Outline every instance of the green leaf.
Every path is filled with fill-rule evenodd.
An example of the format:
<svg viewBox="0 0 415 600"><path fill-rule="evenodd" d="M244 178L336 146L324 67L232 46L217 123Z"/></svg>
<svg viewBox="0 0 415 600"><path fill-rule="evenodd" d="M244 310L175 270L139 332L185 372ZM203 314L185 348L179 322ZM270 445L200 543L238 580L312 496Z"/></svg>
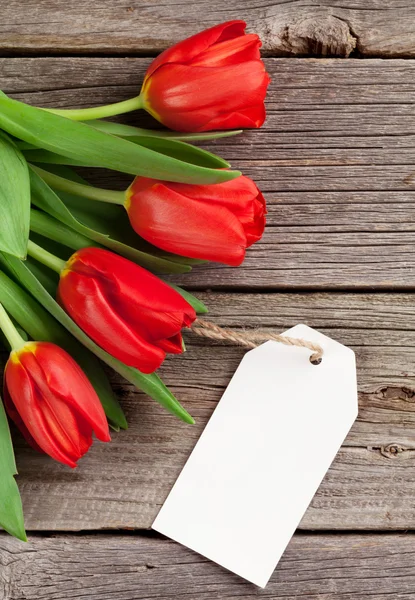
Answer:
<svg viewBox="0 0 415 600"><path fill-rule="evenodd" d="M104 132L120 137L135 137L150 136L160 138L190 141L197 141L210 140L234 136L243 132L243 130L216 131L197 133L183 133L165 130L151 130L99 119L87 121L89 125Z"/></svg>
<svg viewBox="0 0 415 600"><path fill-rule="evenodd" d="M22 151L25 158L29 163L42 165L46 164L57 165L63 165L77 167L93 167L97 166L89 161L82 160L81 158L71 158L46 150L35 148L32 148Z"/></svg>
<svg viewBox="0 0 415 600"><path fill-rule="evenodd" d="M30 220L30 229L31 231L75 250L95 244L91 243L91 239L81 234L44 212L39 210L31 209Z"/></svg>
<svg viewBox="0 0 415 600"><path fill-rule="evenodd" d="M136 144L166 155L186 162L204 167L213 168L226 169L230 167L229 163L217 155L185 142L164 138L148 136L141 136L128 139Z"/></svg>
<svg viewBox="0 0 415 600"><path fill-rule="evenodd" d="M76 324L50 295L26 266L23 262L10 255L0 254L0 263L10 270L19 281L56 320L60 323L79 341L87 348L131 383L139 388L162 405L167 410L187 423L193 424L194 420L180 404L158 376L154 373L150 375L146 375L134 368L125 365L110 355L92 341Z"/></svg>
<svg viewBox="0 0 415 600"><path fill-rule="evenodd" d="M202 184L211 184L230 180L240 175L237 171L218 170L192 165L137 145L125 139L105 133L83 123L77 122L0 95L0 127L12 135L22 140L55 153L74 159L79 159L97 167L102 167L135 175L141 175L164 180Z"/></svg>
<svg viewBox="0 0 415 600"><path fill-rule="evenodd" d="M148 136L146 137L139 137L129 138L129 141L143 147L190 164L211 168L226 169L230 167L228 162L212 153L202 149L183 142L164 138L160 138ZM32 163L40 163L88 167L92 167L95 165L83 160L70 158L45 150L32 148L23 151L26 160Z"/></svg>
<svg viewBox="0 0 415 600"><path fill-rule="evenodd" d="M27 244L29 232L30 190L29 175L26 160L13 142L1 131L0 134L0 249L21 258L26 257Z"/></svg>
<svg viewBox="0 0 415 600"><path fill-rule="evenodd" d="M197 314L204 314L208 313L208 309L204 303L199 299L186 290L170 282L165 282L171 287L179 293L194 309Z"/></svg>
<svg viewBox="0 0 415 600"><path fill-rule="evenodd" d="M74 217L59 197L37 174L33 169L30 169L30 178L32 193L32 200L33 204L66 225L70 227L82 235L118 253L152 271L167 273L183 273L191 270L191 266L176 263L160 257L156 257L152 255L127 245L117 240L112 239L107 235L92 229L84 225Z"/></svg>
<svg viewBox="0 0 415 600"><path fill-rule="evenodd" d="M18 138L11 136L11 138L16 145L19 149L19 150L23 152L23 151L33 149L33 150L38 149L35 145L23 141ZM1 96L1 92L0 90L0 94ZM6 97L5 95L2 96Z"/></svg>
<svg viewBox="0 0 415 600"><path fill-rule="evenodd" d="M24 525L24 521L22 505L19 490L14 477L17 473L9 427L3 404L0 398L0 526L10 534L23 541L27 541Z"/></svg>
<svg viewBox="0 0 415 600"><path fill-rule="evenodd" d="M33 340L40 341L49 341L62 347L77 361L92 383L101 401L107 416L111 424L116 427L127 428L127 423L121 407L115 397L107 377L98 360L85 348L78 342L30 295L0 270L0 302L17 323L26 331Z"/></svg>

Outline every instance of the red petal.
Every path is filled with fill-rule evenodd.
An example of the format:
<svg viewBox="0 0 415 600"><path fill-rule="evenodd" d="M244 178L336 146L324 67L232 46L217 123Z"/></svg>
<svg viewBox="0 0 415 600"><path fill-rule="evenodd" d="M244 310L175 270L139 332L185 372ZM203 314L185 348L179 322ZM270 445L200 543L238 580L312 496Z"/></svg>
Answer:
<svg viewBox="0 0 415 600"><path fill-rule="evenodd" d="M176 183L168 182L168 187L178 193L190 198L195 201L207 202L213 207L216 205L221 205L227 208L237 215L242 215L249 211L253 199L257 197L260 192L254 182L250 179L242 175L230 181L218 184L208 185L200 185Z"/></svg>
<svg viewBox="0 0 415 600"><path fill-rule="evenodd" d="M82 428L78 428L78 433L85 435L87 431L90 439L92 429L100 441L110 441L109 429L104 410L98 396L88 378L73 358L61 348L53 344L44 342L36 344L35 358L45 374L49 388L55 396L65 402L75 411L75 415L78 425L82 424ZM85 440L81 439L80 443L85 445Z"/></svg>
<svg viewBox="0 0 415 600"><path fill-rule="evenodd" d="M148 341L160 348L166 349L160 342L173 336L180 334L181 329L189 324L183 317L183 313L169 311L164 313L160 312L155 312L150 309L139 307L123 301L120 307L123 317L129 325L133 327Z"/></svg>
<svg viewBox="0 0 415 600"><path fill-rule="evenodd" d="M109 251L95 248L85 248L75 254L70 263L70 268L78 272L87 274L91 277L100 279L102 291L106 294L107 300L118 314L147 341L151 341L155 339L168 338L180 331L182 327L190 325L196 317L195 311L181 295L157 277L132 262Z"/></svg>
<svg viewBox="0 0 415 600"><path fill-rule="evenodd" d="M28 346L34 350L21 352L20 357L21 363L29 374L32 381L38 407L42 414L45 424L51 436L66 454L76 461L82 456L81 447L82 443L77 421L77 415L68 401L70 394L63 395L56 384L58 379L66 379L65 387L69 387L70 382L76 389L77 381L71 376L73 375L69 370L65 373L59 373L58 353L67 354L58 347L49 343L38 343ZM43 352L45 358L43 367L38 360L37 355ZM89 432L89 446L92 442L92 428L87 421ZM87 393L89 388L82 388L79 392Z"/></svg>
<svg viewBox="0 0 415 600"><path fill-rule="evenodd" d="M126 364L135 367L144 373L152 373L160 366L165 357L165 353L160 349L149 343L144 339L130 326L110 303L102 281L73 272L67 272L61 276L59 287L59 297L66 310L79 326L97 343L109 353Z"/></svg>
<svg viewBox="0 0 415 600"><path fill-rule="evenodd" d="M159 69L150 80L145 92L146 109L159 120L170 128L182 131L200 131L215 128L225 128L242 126L259 127L265 117L265 110L263 104L269 79L261 60L254 60L238 64L215 68L197 67L182 65L170 65ZM232 121L228 119L229 115L233 115Z"/></svg>
<svg viewBox="0 0 415 600"><path fill-rule="evenodd" d="M131 198L129 209L131 224L138 234L151 243L167 251L190 257L217 261L236 266L242 262L245 254L246 238L241 223L235 215L225 207L219 206L212 207L207 204L195 201L175 192L163 184L157 183L152 187Z"/></svg>
<svg viewBox="0 0 415 600"><path fill-rule="evenodd" d="M222 23L198 33L174 45L163 52L152 62L146 73L146 79L160 66L167 63L186 63L190 62L197 56L214 44L218 42L222 42L239 36L243 36L246 25L245 21L237 20Z"/></svg>
<svg viewBox="0 0 415 600"><path fill-rule="evenodd" d="M9 393L14 405L24 422L30 434L45 453L49 454L53 458L71 467L76 467L76 460L70 455L63 450L60 444L51 434L43 415L42 408L39 404L39 398L37 397L36 388L29 374L20 362L10 359L6 365L5 376L6 383Z"/></svg>
<svg viewBox="0 0 415 600"><path fill-rule="evenodd" d="M266 213L265 200L262 194L260 192L257 197L251 202L251 215L246 214L241 217L241 222L243 226L247 240L247 247L250 246L261 238L263 234L265 226L265 217Z"/></svg>
<svg viewBox="0 0 415 600"><path fill-rule="evenodd" d="M204 186L168 182L168 187L176 192L186 196L197 202L204 202L209 203L213 211L215 205L221 205L227 208L237 216L243 226L247 240L247 248L261 238L265 227L265 218L266 210L264 197L252 180L245 176L241 176L233 180L224 183Z"/></svg>
<svg viewBox="0 0 415 600"><path fill-rule="evenodd" d="M191 66L218 67L240 63L252 60L260 59L260 51L261 43L259 37L255 34L250 34L221 42L211 46L193 60Z"/></svg>
<svg viewBox="0 0 415 600"><path fill-rule="evenodd" d="M27 428L22 418L18 412L13 402L6 384L4 381L3 392L3 399L5 408L8 415L18 428L30 446L39 452L44 454L44 451L37 443Z"/></svg>
<svg viewBox="0 0 415 600"><path fill-rule="evenodd" d="M238 109L233 112L219 114L210 121L205 123L199 131L208 131L219 128L222 129L234 129L238 127L243 129L250 128L260 128L264 123L266 116L265 106L263 102L259 102L252 106L248 106Z"/></svg>
<svg viewBox="0 0 415 600"><path fill-rule="evenodd" d="M230 129L251 129L260 128L264 123L266 116L264 104L226 114L220 114L213 118L209 121L202 125L199 131L211 131L217 129L225 130Z"/></svg>
<svg viewBox="0 0 415 600"><path fill-rule="evenodd" d="M154 342L166 352L174 354L181 354L183 351L182 336L180 333L170 338Z"/></svg>

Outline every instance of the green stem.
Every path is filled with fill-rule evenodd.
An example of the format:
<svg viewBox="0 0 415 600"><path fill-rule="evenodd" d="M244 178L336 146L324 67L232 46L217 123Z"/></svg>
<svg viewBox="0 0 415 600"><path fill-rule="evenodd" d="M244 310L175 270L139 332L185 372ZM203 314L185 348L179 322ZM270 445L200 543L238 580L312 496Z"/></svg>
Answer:
<svg viewBox="0 0 415 600"><path fill-rule="evenodd" d="M28 243L27 251L29 255L37 260L41 263L50 268L59 274L65 268L66 262L52 254L43 248L34 243L31 239Z"/></svg>
<svg viewBox="0 0 415 600"><path fill-rule="evenodd" d="M113 204L124 205L126 199L125 192L118 191L99 188L94 187L69 180L42 169L32 164L31 163L31 168L36 171L41 178L51 187L57 190L83 197L88 199L100 201Z"/></svg>
<svg viewBox="0 0 415 600"><path fill-rule="evenodd" d="M135 110L142 109L144 105L141 95L140 95L124 101L92 108L78 109L42 109L47 111L67 118L72 120L81 121L91 120L104 118L126 113Z"/></svg>
<svg viewBox="0 0 415 600"><path fill-rule="evenodd" d="M0 327L8 341L11 347L12 352L13 351L21 349L27 342L21 337L9 316L1 303L0 305Z"/></svg>

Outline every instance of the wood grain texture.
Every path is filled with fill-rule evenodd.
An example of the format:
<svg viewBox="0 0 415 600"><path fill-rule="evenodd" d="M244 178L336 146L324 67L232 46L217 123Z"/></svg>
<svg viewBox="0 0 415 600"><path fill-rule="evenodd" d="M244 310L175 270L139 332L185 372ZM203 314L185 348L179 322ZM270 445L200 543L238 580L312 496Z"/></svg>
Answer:
<svg viewBox="0 0 415 600"><path fill-rule="evenodd" d="M359 417L310 506L301 524L302 529L362 529L385 530L415 528L414 498L415 494L415 304L413 295L349 294L201 294L211 309L210 318L221 325L235 327L262 327L279 333L302 321L353 347L357 354L359 398ZM149 528L244 353L240 348L207 342L188 334L186 340L188 351L183 357L172 357L166 361L161 371L166 382L196 419L196 426L185 426L127 384L114 377L115 389L126 411L130 426L128 431L114 434L112 444L96 443L77 469L72 471L29 449L16 437L19 476L18 481L23 497L27 528L31 530L55 530ZM277 460L283 460L291 448L282 448ZM337 401L335 388L332 402Z"/></svg>
<svg viewBox="0 0 415 600"><path fill-rule="evenodd" d="M186 0L167 2L132 0L100 0L90 3L81 3L76 0L12 0L2 5L2 21L0 29L0 48L3 52L110 53L155 53L180 40L205 28L230 19L246 19L250 31L258 32L262 38L264 53L277 56L294 55L350 56L354 51L363 56L377 57L415 56L415 5L399 0L357 0L350 2L343 0L276 0L271 3L266 0L231 0L225 3L218 0Z"/></svg>
<svg viewBox="0 0 415 600"><path fill-rule="evenodd" d="M4 600L53 600L87 598L98 598L102 600L137 600L183 598L190 600L210 600L214 598L252 600L259 598L295 600L409 600L414 598L415 576L415 539L413 534L373 535L296 535L292 539L266 588L260 589L193 552L169 540L155 537L104 535L91 535L80 537L59 535L46 538L31 536L28 545L0 536L0 597Z"/></svg>
<svg viewBox="0 0 415 600"><path fill-rule="evenodd" d="M268 118L263 130L245 132L242 136L211 143L208 147L227 158L236 166L255 179L267 198L269 210L267 230L262 241L249 250L243 268L234 269L213 264L195 269L191 276L186 275L179 281L194 288L327 289L374 289L415 289L415 244L414 240L415 188L415 60L389 60L354 61L299 59L266 59L272 79L267 105ZM46 58L40 59L15 59L0 59L0 87L13 96L41 106L85 106L125 99L136 93L149 59ZM90 180L101 186L126 187L129 180L95 173ZM136 113L130 117L133 123L154 124L142 114Z"/></svg>

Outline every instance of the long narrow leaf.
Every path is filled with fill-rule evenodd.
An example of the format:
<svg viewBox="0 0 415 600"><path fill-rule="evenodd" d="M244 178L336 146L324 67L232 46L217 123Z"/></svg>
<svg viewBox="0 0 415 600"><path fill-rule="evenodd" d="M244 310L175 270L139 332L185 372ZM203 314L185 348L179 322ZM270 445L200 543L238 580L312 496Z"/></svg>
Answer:
<svg viewBox="0 0 415 600"><path fill-rule="evenodd" d="M208 313L208 309L202 301L186 290L170 282L167 282L169 286L178 292L194 309L197 314L204 314Z"/></svg>
<svg viewBox="0 0 415 600"><path fill-rule="evenodd" d="M22 505L18 487L14 477L17 472L10 433L6 415L1 398L0 401L0 527L12 535L23 541L27 541L25 532Z"/></svg>
<svg viewBox="0 0 415 600"><path fill-rule="evenodd" d="M132 142L139 145L179 160L204 167L224 169L231 167L229 163L217 155L185 142L164 138L149 136L140 136L127 139Z"/></svg>
<svg viewBox="0 0 415 600"><path fill-rule="evenodd" d="M0 131L0 250L10 253L20 258L24 258L26 254L29 231L30 193L29 175L26 160L16 146L8 136Z"/></svg>
<svg viewBox="0 0 415 600"><path fill-rule="evenodd" d="M125 365L111 356L91 340L72 320L40 283L23 262L9 255L0 254L0 263L6 266L29 292L37 299L39 303L65 327L71 334L87 348L131 383L139 388L162 405L167 410L184 421L193 424L194 420L155 373L148 375L143 374L136 369Z"/></svg>
<svg viewBox="0 0 415 600"><path fill-rule="evenodd" d="M43 149L33 148L25 150L21 150L27 162L34 164L43 165L51 164L52 165L63 165L75 167L93 167L97 166L90 161L84 160L80 158L72 158Z"/></svg>
<svg viewBox="0 0 415 600"><path fill-rule="evenodd" d="M12 135L22 140L55 153L75 159L79 159L97 167L102 167L135 175L142 175L164 180L202 184L212 184L230 180L240 175L238 171L216 170L189 164L135 144L125 139L108 134L80 122L76 122L4 96L0 97L0 127Z"/></svg>
<svg viewBox="0 0 415 600"><path fill-rule="evenodd" d="M115 397L107 377L98 360L72 336L30 295L15 282L10 279L4 272L0 271L0 302L14 319L29 335L33 339L39 341L48 341L63 347L80 365L92 383L102 403L110 423L117 428L127 428L127 423L121 407Z"/></svg>
<svg viewBox="0 0 415 600"><path fill-rule="evenodd" d="M187 163L203 167L216 169L225 169L230 167L229 163L220 157L212 153L202 149L180 141L162 138L146 136L128 138L129 141L140 146ZM94 167L93 163L78 158L71 158L46 150L30 148L22 151L26 160L33 163L39 163L65 165L87 167Z"/></svg>
<svg viewBox="0 0 415 600"><path fill-rule="evenodd" d="M133 137L150 136L160 138L188 141L200 141L217 139L235 136L243 132L242 130L215 131L196 133L183 133L165 130L152 130L141 128L104 120L89 120L88 124L104 132L121 137Z"/></svg>

